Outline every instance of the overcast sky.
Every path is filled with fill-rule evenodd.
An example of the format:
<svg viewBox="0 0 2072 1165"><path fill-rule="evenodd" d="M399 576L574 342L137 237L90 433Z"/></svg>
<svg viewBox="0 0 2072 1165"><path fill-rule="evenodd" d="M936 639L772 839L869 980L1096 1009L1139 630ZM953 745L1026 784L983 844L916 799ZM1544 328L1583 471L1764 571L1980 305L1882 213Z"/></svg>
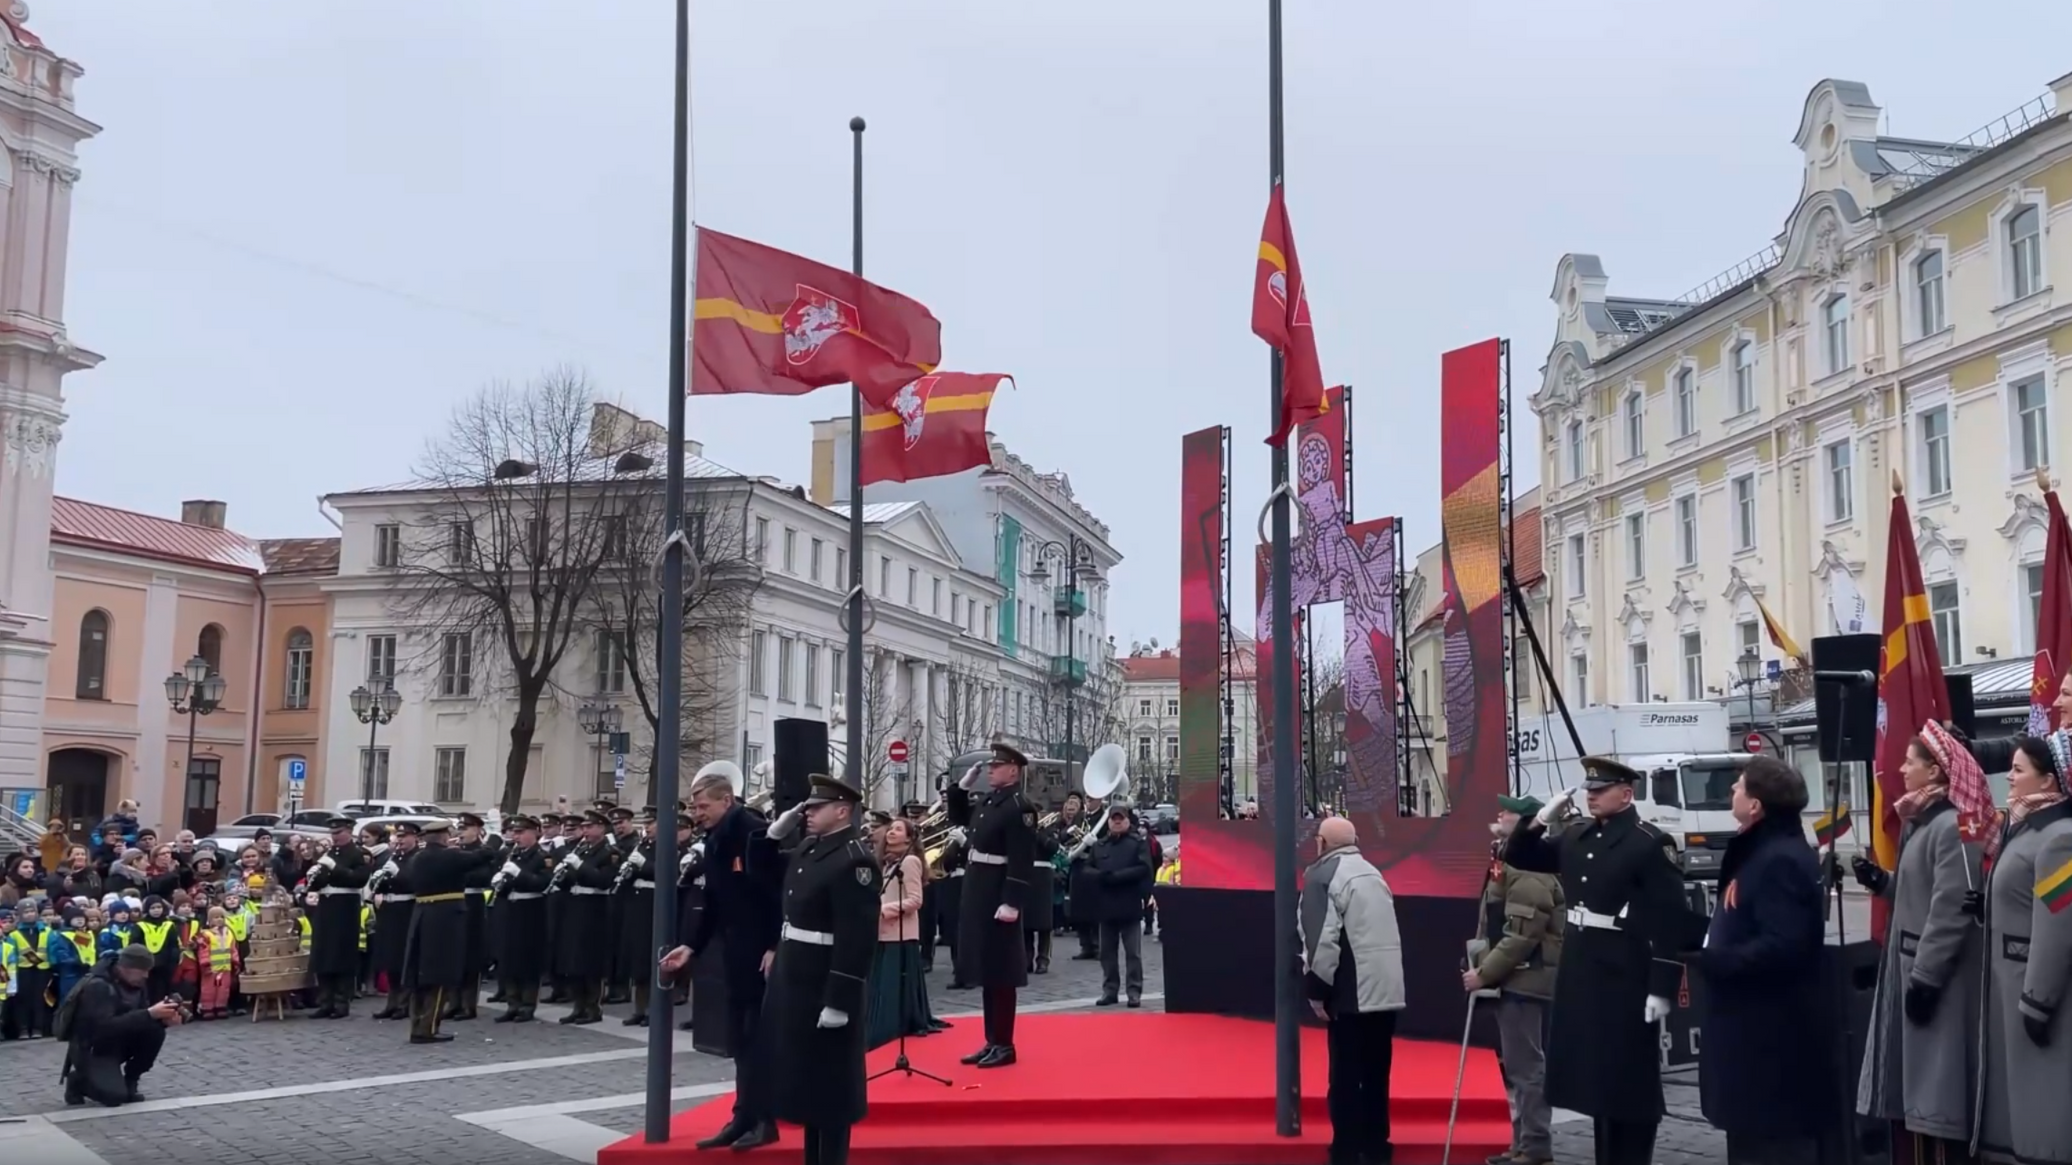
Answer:
<svg viewBox="0 0 2072 1165"><path fill-rule="evenodd" d="M172 516L186 496L227 500L231 526L254 536L326 535L318 494L397 481L453 403L488 383L576 363L627 405L659 419L665 407L672 7L666 0L226 0L173 4L32 0L31 29L84 67L77 107L106 130L82 149L66 316L75 341L108 357L100 370L70 377L59 489L72 496ZM1234 428L1236 530L1249 531L1267 486L1267 354L1249 331L1249 289L1267 188L1265 0L1053 0L1045 5L963 0L694 0L695 218L836 265L849 256L849 117L868 118L867 274L928 304L943 321L948 367L1014 373L1021 389L995 400L994 430L1033 465L1064 470L1128 560L1114 576L1112 630L1120 641L1175 635L1179 435L1218 422ZM1328 379L1353 383L1358 515L1403 515L1411 552L1437 538L1438 354L1495 334L1514 338L1520 491L1537 477L1528 400L1555 321L1547 295L1561 253L1600 253L1616 294L1676 296L1766 245L1790 212L1802 171L1791 141L1807 90L1825 75L1866 82L1900 136L1958 138L2038 94L2072 65L2064 0L2009 0L1977 19L1930 0L1746 0L1727 7L1625 2L1289 0L1287 30L1288 191ZM847 410L839 389L803 399L693 399L690 432L724 465L804 481L811 419Z"/></svg>

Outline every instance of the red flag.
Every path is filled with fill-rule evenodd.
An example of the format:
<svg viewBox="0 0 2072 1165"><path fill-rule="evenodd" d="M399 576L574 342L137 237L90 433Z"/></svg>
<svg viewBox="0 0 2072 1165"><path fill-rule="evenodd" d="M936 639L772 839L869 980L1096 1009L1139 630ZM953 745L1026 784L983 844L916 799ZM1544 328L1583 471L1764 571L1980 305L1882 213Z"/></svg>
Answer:
<svg viewBox="0 0 2072 1165"><path fill-rule="evenodd" d="M1887 871L1897 868L1899 822L1893 807L1906 790L1901 772L1910 740L1923 723L1950 719L1950 705L1908 508L1895 476L1895 492L1891 504L1879 688L1878 736L1874 758L1873 805L1871 839L1876 860ZM1890 901L1879 897L1873 901L1872 937L1883 941Z"/></svg>
<svg viewBox="0 0 2072 1165"><path fill-rule="evenodd" d="M2047 478L2038 475L2044 490L2047 513L2047 529L2034 661L2028 734L2041 737L2065 725L2058 722L2053 706L2072 660L2072 532L2056 491L2047 487Z"/></svg>
<svg viewBox="0 0 2072 1165"><path fill-rule="evenodd" d="M1306 290L1280 183L1273 190L1258 250L1252 317L1252 331L1283 356L1282 408L1276 431L1267 439L1270 446L1284 443L1294 426L1324 414L1329 407L1317 352Z"/></svg>
<svg viewBox="0 0 2072 1165"><path fill-rule="evenodd" d="M1013 380L1005 374L937 373L923 376L899 389L886 410L865 405L860 446L862 483L901 482L947 475L991 464L987 419L990 402L1000 382Z"/></svg>
<svg viewBox="0 0 2072 1165"><path fill-rule="evenodd" d="M869 402L885 408L898 389L941 362L940 323L922 304L841 270L743 239L698 228L689 393L799 395L827 385L855 383Z"/></svg>

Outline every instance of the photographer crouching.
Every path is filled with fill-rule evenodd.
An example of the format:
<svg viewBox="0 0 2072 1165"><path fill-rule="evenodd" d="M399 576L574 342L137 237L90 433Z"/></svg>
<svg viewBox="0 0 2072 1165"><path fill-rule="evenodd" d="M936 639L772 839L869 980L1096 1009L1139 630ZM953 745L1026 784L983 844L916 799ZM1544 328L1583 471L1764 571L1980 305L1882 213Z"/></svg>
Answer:
<svg viewBox="0 0 2072 1165"><path fill-rule="evenodd" d="M66 1008L72 1012L64 1034L70 1045L63 1077L66 1105L78 1106L90 1099L110 1107L144 1100L138 1081L152 1068L165 1040L166 1028L183 1023L182 1005L176 998L147 1002L144 989L154 961L151 952L135 943L99 963L80 983Z"/></svg>

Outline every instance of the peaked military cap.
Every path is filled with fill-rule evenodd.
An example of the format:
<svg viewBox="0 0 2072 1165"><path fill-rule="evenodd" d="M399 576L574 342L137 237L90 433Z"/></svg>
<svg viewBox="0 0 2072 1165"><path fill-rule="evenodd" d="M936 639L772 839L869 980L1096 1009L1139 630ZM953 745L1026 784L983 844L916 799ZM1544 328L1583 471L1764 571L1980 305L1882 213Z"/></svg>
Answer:
<svg viewBox="0 0 2072 1165"><path fill-rule="evenodd" d="M603 826L607 826L612 822L605 812L593 809L582 815L582 822L585 826L593 824Z"/></svg>
<svg viewBox="0 0 2072 1165"><path fill-rule="evenodd" d="M506 824L509 830L514 832L522 830L536 831L541 828L541 821L531 816L520 814L507 819Z"/></svg>
<svg viewBox="0 0 2072 1165"><path fill-rule="evenodd" d="M460 827L481 829L485 827L485 822L483 818L471 812L463 812L456 818Z"/></svg>
<svg viewBox="0 0 2072 1165"><path fill-rule="evenodd" d="M1585 771L1584 785L1586 789L1601 789L1621 784L1632 785L1639 783L1640 776L1634 769L1612 758L1599 756L1585 756L1579 761Z"/></svg>
<svg viewBox="0 0 2072 1165"><path fill-rule="evenodd" d="M1027 755L1013 746L1005 743L994 743L991 747L993 763L1011 764L1020 767L1025 767L1030 763Z"/></svg>
<svg viewBox="0 0 2072 1165"><path fill-rule="evenodd" d="M809 777L809 795L801 804L805 807L830 803L860 804L863 800L860 791L836 778L823 774L815 773Z"/></svg>

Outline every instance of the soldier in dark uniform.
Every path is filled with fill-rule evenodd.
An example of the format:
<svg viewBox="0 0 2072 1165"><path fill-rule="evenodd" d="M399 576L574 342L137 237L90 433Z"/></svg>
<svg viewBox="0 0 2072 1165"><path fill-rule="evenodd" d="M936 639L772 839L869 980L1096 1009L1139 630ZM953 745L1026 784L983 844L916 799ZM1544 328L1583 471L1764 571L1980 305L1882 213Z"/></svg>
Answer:
<svg viewBox="0 0 2072 1165"><path fill-rule="evenodd" d="M1056 923L1054 898L1056 879L1053 858L1060 848L1061 827L1057 826L1043 827L1039 821L1034 834L1034 859L1031 865L1026 905L1022 912L1026 960L1033 974L1045 974L1049 972L1054 927Z"/></svg>
<svg viewBox="0 0 2072 1165"><path fill-rule="evenodd" d="M476 1019L482 972L492 956L488 941L488 903L490 882L501 863L490 859L500 858L501 848L484 838L485 824L481 816L465 811L457 817L460 835L454 847L468 851L487 850L484 862L469 873L465 887L465 944L461 979L450 994L447 1010L442 1018L448 1022Z"/></svg>
<svg viewBox="0 0 2072 1165"><path fill-rule="evenodd" d="M656 812L652 806L643 809L635 823L644 834L632 851L624 856L615 880L614 895L619 907L619 921L615 936L617 951L616 968L631 977L633 1013L621 1022L625 1026L648 1026L648 1008L652 978L644 970L653 948L653 915L656 871L651 868L655 848Z"/></svg>
<svg viewBox="0 0 2072 1165"><path fill-rule="evenodd" d="M545 929L543 937L545 952L543 982L547 990L547 1003L563 1003L567 1001L566 991L557 978L554 968L562 909L566 895L550 894L545 899ZM569 838L564 835L564 817L553 813L540 815L541 829L540 850L551 865L557 864L569 845Z"/></svg>
<svg viewBox="0 0 2072 1165"><path fill-rule="evenodd" d="M624 929L627 903L624 895L613 894L608 900L611 963L607 969L603 1003L611 1006L630 1001L630 982L643 977L649 956L644 953L639 963L629 966L622 960L620 938ZM611 829L610 840L614 855L615 874L638 849L642 834L636 823L634 810L614 805L606 810Z"/></svg>
<svg viewBox="0 0 2072 1165"><path fill-rule="evenodd" d="M1560 797L1514 831L1502 859L1520 870L1559 875L1568 909L1547 1049L1546 1093L1549 1104L1593 1117L1597 1160L1602 1165L1648 1165L1664 1107L1659 1075L1659 1021L1668 1015L1684 970L1679 958L1694 930L1672 839L1639 817L1632 804L1637 772L1611 759L1584 757L1588 818L1550 837L1550 828L1574 811L1574 794Z"/></svg>
<svg viewBox="0 0 2072 1165"><path fill-rule="evenodd" d="M1037 854L1037 809L1021 792L1021 781L1029 760L1018 749L997 743L983 769L974 766L958 785L946 791L948 820L965 830L967 870L960 908L958 946L963 974L976 977L983 994L985 1045L962 1061L980 1068L1004 1067L1015 1062L1014 1035L1018 989L1028 982L1022 916L1031 903L1031 879ZM984 783L986 790L974 796L969 786Z"/></svg>
<svg viewBox="0 0 2072 1165"><path fill-rule="evenodd" d="M528 1022L534 1019L539 1000L542 976L548 963L546 890L553 874L553 862L540 845L540 821L520 814L506 822L514 843L504 854L504 862L492 880L495 905L496 971L506 1010L492 1022Z"/></svg>
<svg viewBox="0 0 2072 1165"><path fill-rule="evenodd" d="M940 864L944 875L936 884L939 888L939 917L943 942L950 956L951 971L947 989L962 990L973 986L972 977L963 960L959 944L959 928L963 890L968 874L967 849L962 828L953 828L944 848Z"/></svg>
<svg viewBox="0 0 2072 1165"><path fill-rule="evenodd" d="M602 1021L601 998L604 982L614 963L610 910L610 891L617 869L617 851L607 836L609 820L605 813L593 810L584 815L581 838L560 858L554 877L556 896L564 899L555 954L555 970L560 983L571 995L572 1012L558 1021L564 1024L594 1024Z"/></svg>
<svg viewBox="0 0 2072 1165"><path fill-rule="evenodd" d="M317 1007L312 1018L346 1018L349 1014L358 979L361 891L376 868L366 850L353 842L354 820L343 816L330 818L325 824L331 833L332 849L315 863L308 877L308 891L318 897L311 915L311 968L316 978Z"/></svg>
<svg viewBox="0 0 2072 1165"><path fill-rule="evenodd" d="M373 965L376 972L386 978L386 997L383 1009L373 1016L380 1021L409 1018L409 998L404 986L405 957L415 897L410 880L409 867L420 851L421 831L414 822L400 822L394 827L390 851L369 884L374 893Z"/></svg>
<svg viewBox="0 0 2072 1165"><path fill-rule="evenodd" d="M438 1030L448 996L463 984L467 971L467 883L474 871L491 868L497 853L479 846L469 849L450 841L451 824L441 818L422 827L426 842L410 861L409 875L415 899L406 948L404 981L411 994L409 1043L428 1044L451 1041L452 1036Z"/></svg>

